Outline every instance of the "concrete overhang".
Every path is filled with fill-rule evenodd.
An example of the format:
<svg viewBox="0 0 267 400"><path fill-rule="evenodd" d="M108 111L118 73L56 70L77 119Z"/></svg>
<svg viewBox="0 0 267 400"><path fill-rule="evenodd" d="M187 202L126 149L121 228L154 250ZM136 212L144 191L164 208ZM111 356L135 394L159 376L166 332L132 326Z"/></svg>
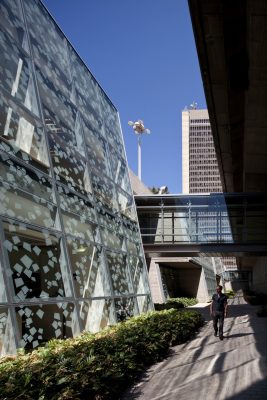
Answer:
<svg viewBox="0 0 267 400"><path fill-rule="evenodd" d="M266 192L267 174L267 34L267 0L188 0L202 77L206 98L224 191L231 192Z"/></svg>
<svg viewBox="0 0 267 400"><path fill-rule="evenodd" d="M202 267L200 263L199 263L195 260L193 260L189 257L161 257L157 258L153 258L153 261L163 266L168 266L172 267L176 269L201 269Z"/></svg>
<svg viewBox="0 0 267 400"><path fill-rule="evenodd" d="M205 257L209 256L216 257L234 257L255 256L259 255L263 256L267 256L267 247L265 243L261 244L257 243L257 244L250 243L244 244L233 243L233 244L218 243L210 244L203 243L199 244L187 244L179 243L171 245L169 244L145 244L144 242L143 246L146 257L154 258L169 257L200 257L204 256Z"/></svg>

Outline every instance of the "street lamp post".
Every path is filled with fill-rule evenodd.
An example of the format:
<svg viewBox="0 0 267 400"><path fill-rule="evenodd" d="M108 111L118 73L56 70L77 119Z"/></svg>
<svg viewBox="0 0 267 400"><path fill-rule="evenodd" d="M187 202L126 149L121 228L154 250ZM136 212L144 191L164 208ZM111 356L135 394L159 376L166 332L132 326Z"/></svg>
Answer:
<svg viewBox="0 0 267 400"><path fill-rule="evenodd" d="M141 182L141 135L144 134L150 134L150 130L146 128L145 128L144 124L142 120L139 120L135 122L129 120L128 124L133 127L133 129L138 138L138 177Z"/></svg>

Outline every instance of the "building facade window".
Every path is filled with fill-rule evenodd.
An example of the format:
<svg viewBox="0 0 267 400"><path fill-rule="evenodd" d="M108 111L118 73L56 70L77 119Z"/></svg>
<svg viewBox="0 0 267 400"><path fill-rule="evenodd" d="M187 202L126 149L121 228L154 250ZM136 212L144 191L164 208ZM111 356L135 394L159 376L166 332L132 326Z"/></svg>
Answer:
<svg viewBox="0 0 267 400"><path fill-rule="evenodd" d="M74 336L85 330L95 332L118 321L118 310L123 306L129 310L129 315L135 315L152 309L152 304L145 261L130 182L117 110L70 44L43 5L39 0L1 0L0 11L5 17L0 20L0 49L2 56L0 60L0 173L0 234L1 238L0 267L0 355L15 353L17 346L32 350L53 338L66 338Z"/></svg>

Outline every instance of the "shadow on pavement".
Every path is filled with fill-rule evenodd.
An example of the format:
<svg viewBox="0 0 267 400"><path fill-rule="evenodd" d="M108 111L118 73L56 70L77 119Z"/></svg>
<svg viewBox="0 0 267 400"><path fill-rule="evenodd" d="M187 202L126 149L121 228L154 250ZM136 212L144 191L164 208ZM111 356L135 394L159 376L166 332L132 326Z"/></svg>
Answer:
<svg viewBox="0 0 267 400"><path fill-rule="evenodd" d="M213 333L211 318L209 314L209 305L200 308L194 307L189 308L200 312L207 322L193 340L182 345L176 346L169 351L168 358L150 368L142 375L137 384L127 391L120 399L125 400L189 400L198 400L204 398L208 400L261 400L267 398L267 343L266 339L267 325L267 318L259 318L256 314L257 306L252 306L244 302L244 298L240 296L229 303L229 317L225 319L224 332L224 340L220 341Z"/></svg>
<svg viewBox="0 0 267 400"><path fill-rule="evenodd" d="M224 334L224 338L227 339L239 338L241 337L253 335L253 333L248 333L234 334L228 335L225 331Z"/></svg>

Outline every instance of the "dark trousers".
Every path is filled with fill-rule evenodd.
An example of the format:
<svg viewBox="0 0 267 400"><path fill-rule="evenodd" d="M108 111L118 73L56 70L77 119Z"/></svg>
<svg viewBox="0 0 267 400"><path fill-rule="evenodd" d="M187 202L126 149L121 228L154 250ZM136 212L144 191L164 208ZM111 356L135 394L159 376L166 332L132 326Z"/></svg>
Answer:
<svg viewBox="0 0 267 400"><path fill-rule="evenodd" d="M215 332L217 333L218 331L218 322L219 324L219 336L222 336L223 334L223 330L224 316L224 312L216 311L213 314L213 327Z"/></svg>

